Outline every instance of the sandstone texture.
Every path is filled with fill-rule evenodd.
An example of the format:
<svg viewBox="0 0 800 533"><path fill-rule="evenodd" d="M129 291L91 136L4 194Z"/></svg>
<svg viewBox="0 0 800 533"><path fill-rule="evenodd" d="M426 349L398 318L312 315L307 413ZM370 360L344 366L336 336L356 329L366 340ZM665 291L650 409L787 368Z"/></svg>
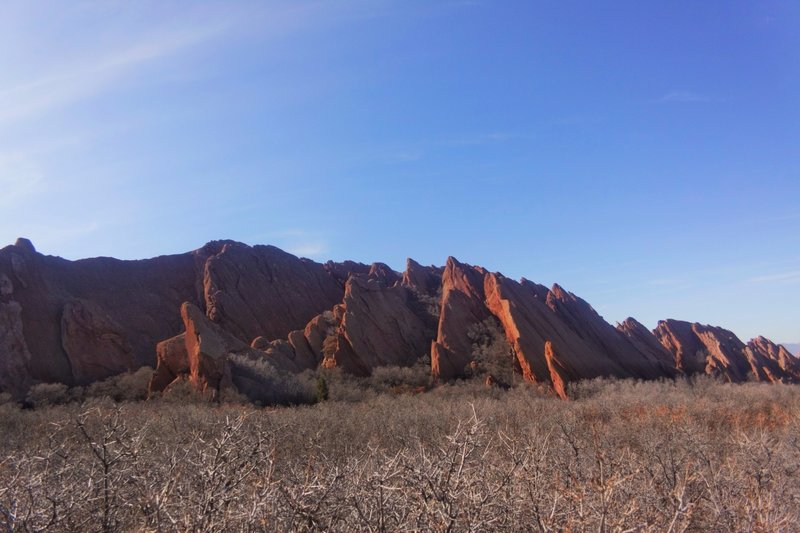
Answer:
<svg viewBox="0 0 800 533"><path fill-rule="evenodd" d="M283 387L290 378L286 371L286 363L278 352L274 355L252 348L213 322L195 305L187 302L181 306L181 315L186 332L159 344L157 367L150 384L150 392L167 392L172 384L187 381L195 390L211 399L217 399L225 390L233 390L257 401L262 393L268 394L275 378L279 376Z"/></svg>
<svg viewBox="0 0 800 533"><path fill-rule="evenodd" d="M206 313L215 322L244 341L249 342L257 336L276 338L286 336L288 332L301 327L311 318L324 309L329 308L342 299L342 288L322 265L309 260L301 259L271 246L259 246L251 247L237 243L226 243L219 252L206 260L203 275L203 282Z"/></svg>
<svg viewBox="0 0 800 533"><path fill-rule="evenodd" d="M31 382L61 382L70 385L90 383L130 369L156 365L156 344L178 334L184 329L180 311L183 302L190 302L227 331L248 344L257 336L283 337L300 328L321 311L341 301L344 288L323 265L295 257L276 248L267 246L250 247L233 241L214 241L193 252L138 261L124 261L104 257L71 261L38 253L29 241L21 238L16 244L0 250L0 303L5 305L0 341L9 345L0 354L0 367L8 367L7 376L24 373Z"/></svg>
<svg viewBox="0 0 800 533"><path fill-rule="evenodd" d="M705 374L719 376L730 381L737 382L753 379L763 381L783 381L792 382L800 380L799 361L784 348L762 337L751 340L748 344L743 343L735 334L722 328L675 320L665 320L658 323L655 333L661 343L665 347L673 354L676 369L686 374Z"/></svg>
<svg viewBox="0 0 800 533"><path fill-rule="evenodd" d="M556 284L549 288L523 278L518 281L448 257L444 267L424 266L409 258L402 274L383 263L329 262L322 264L296 257L271 246L250 246L233 241L213 241L192 252L137 261L97 258L72 261L40 254L29 240L22 239L0 251L0 390L22 399L28 387L39 382L60 382L70 385L83 385L147 365L156 367L150 390L161 393L182 382L213 398L228 389L269 404L275 391L292 383L291 375L325 366L365 377L378 367L428 365L432 380L440 382L476 375L491 386L506 386L522 380L550 387L557 396L568 397L570 381L603 376L650 379L699 374L715 375L733 381L800 382L800 360L784 347L760 336L745 343L723 328L673 320L661 321L652 332L631 317L612 327L587 302Z"/></svg>

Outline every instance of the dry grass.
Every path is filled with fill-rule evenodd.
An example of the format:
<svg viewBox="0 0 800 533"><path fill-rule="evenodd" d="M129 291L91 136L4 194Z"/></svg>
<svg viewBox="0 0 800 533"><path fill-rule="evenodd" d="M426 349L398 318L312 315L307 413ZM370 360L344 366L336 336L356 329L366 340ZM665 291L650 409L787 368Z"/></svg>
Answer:
<svg viewBox="0 0 800 533"><path fill-rule="evenodd" d="M361 402L332 401L312 406L266 409L234 404L215 406L158 401L127 403L98 400L27 410L0 404L0 530L17 531L291 531L297 530L370 531L404 530L421 531L798 531L800 523L800 387L752 384L730 385L703 379L700 383L587 381L572 389L574 400L564 403L528 386L502 391L465 384L441 387L422 394L371 393ZM330 397L353 397L334 389L344 385L333 383Z"/></svg>

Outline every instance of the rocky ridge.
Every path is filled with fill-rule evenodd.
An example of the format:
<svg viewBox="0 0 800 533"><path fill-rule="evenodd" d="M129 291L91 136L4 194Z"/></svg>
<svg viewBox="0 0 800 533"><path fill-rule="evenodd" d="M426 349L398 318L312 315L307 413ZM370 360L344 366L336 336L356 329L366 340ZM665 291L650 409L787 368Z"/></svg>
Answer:
<svg viewBox="0 0 800 533"><path fill-rule="evenodd" d="M0 389L20 397L32 383L53 381L79 386L146 365L157 367L150 388L160 392L182 382L213 397L228 389L268 402L266 391L292 382L291 375L321 366L367 376L375 367L429 365L433 380L443 381L483 373L487 383L503 383L502 368L522 380L544 384L563 397L570 381L601 376L649 379L697 374L717 375L730 381L800 381L800 359L762 336L745 343L723 328L672 320L661 321L653 333L631 317L615 327L607 323L587 302L557 285L548 288L525 279L517 281L449 257L444 267L423 266L409 258L404 272L396 272L384 263L329 262L324 264L296 257L271 246L249 246L232 241L214 241L190 253L133 261L99 258L71 261L38 253L29 241L22 239L0 251Z"/></svg>

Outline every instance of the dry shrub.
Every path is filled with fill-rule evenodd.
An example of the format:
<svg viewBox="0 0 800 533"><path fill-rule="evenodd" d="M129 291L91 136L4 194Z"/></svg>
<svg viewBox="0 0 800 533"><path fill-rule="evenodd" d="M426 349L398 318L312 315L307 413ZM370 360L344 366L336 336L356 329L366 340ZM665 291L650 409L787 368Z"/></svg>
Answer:
<svg viewBox="0 0 800 533"><path fill-rule="evenodd" d="M43 407L53 405L65 404L70 398L69 389L66 385L59 383L41 383L31 387L28 392L26 399L29 403L36 407Z"/></svg>
<svg viewBox="0 0 800 533"><path fill-rule="evenodd" d="M800 526L800 390L797 386L753 384L731 385L710 380L698 386L683 381L643 382L601 380L577 386L576 399L560 402L532 385L503 391L465 383L450 384L419 395L381 394L367 387L363 402L329 400L315 405L265 409L239 404L184 404L161 400L126 404L103 399L24 411L9 403L0 407L0 467L0 529L12 531L42 530L167 531L389 531L796 531ZM340 375L331 371L327 375L332 398Z"/></svg>
<svg viewBox="0 0 800 533"><path fill-rule="evenodd" d="M144 366L135 371L123 373L109 378L105 380L93 383L86 388L85 395L88 398L96 398L107 397L119 401L132 401L145 400L148 395L148 387L154 370L148 366Z"/></svg>

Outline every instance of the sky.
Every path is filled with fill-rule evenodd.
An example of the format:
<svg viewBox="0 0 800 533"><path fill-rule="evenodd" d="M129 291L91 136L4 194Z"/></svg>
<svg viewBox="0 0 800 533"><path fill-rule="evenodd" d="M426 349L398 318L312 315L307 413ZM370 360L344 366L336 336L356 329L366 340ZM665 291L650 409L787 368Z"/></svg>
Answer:
<svg viewBox="0 0 800 533"><path fill-rule="evenodd" d="M74 259L104 255L130 259L194 250L209 240L227 238L253 244L270 244L315 260L383 261L402 271L406 257L441 266L448 256L517 278L560 284L585 299L612 324L632 315L652 329L660 319L675 318L724 326L746 339L761 334L783 343L800 340L800 2L736 0L653 2L344 0L264 2L0 0L0 244L28 236L40 252Z"/></svg>

